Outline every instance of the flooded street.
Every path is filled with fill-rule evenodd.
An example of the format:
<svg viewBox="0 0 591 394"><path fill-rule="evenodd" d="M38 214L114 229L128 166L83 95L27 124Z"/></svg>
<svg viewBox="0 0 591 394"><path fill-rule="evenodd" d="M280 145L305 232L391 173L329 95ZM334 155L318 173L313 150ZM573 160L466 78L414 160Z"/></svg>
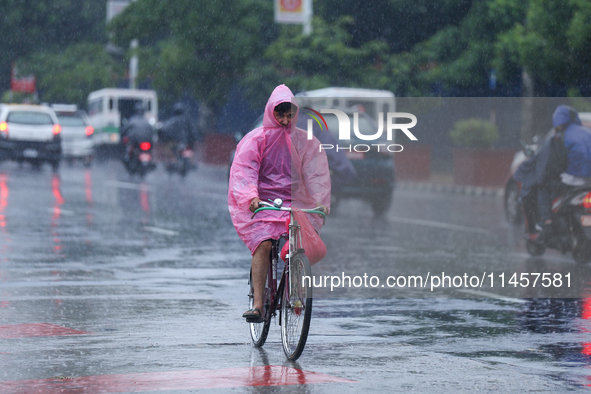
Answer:
<svg viewBox="0 0 591 394"><path fill-rule="evenodd" d="M343 200L327 221L322 233L330 254L312 270L315 277L327 280L328 286L316 287L310 334L302 357L294 364L284 358L277 319L272 323L269 338L262 349L253 348L242 313L247 307L250 254L236 234L227 209L227 168L203 165L183 179L158 170L141 181L125 174L120 162L102 162L89 169L64 166L56 176L48 168L38 171L4 162L0 168L0 392L13 393L207 391L231 388L240 392L274 392L280 384L285 391L318 393L343 392L461 392L490 391L550 392L587 390L591 383L591 266L576 265L571 256L549 251L542 257L530 258L521 239L522 229L506 224L501 197L460 195L397 188L392 208L385 217L374 218L370 207L361 200ZM368 276L368 285L336 286L335 278L358 277ZM532 283L527 286L509 284L513 273L520 283L523 272ZM420 276L423 286L411 286L409 276ZM546 272L552 285L540 286ZM448 274L450 286L443 286Z"/></svg>

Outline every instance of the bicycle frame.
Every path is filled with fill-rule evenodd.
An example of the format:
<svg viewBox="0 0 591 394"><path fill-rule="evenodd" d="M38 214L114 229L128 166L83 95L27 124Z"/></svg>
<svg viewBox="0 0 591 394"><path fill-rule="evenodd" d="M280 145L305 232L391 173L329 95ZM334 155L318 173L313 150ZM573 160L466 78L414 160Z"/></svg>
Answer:
<svg viewBox="0 0 591 394"><path fill-rule="evenodd" d="M281 239L286 239L282 236L279 240L272 240L272 244L269 267L267 275L267 283L268 287L264 291L270 291L271 294L263 294L264 299L270 299L270 307L267 312L265 317L265 321L276 315L277 310L281 308L280 302L282 291L289 288L285 282L291 283L292 280L289 268L289 263L294 254L302 250L301 245L302 244L301 235L299 231L300 227L299 223L295 219L291 207L281 207L282 203L273 205L265 202L260 202L259 205L265 205L254 211L253 218L259 212L264 210L287 211L290 213L287 241L289 244L289 248L284 267L279 284L277 284L277 266L280 256L280 251L279 246ZM302 209L303 212L319 214L325 217L324 212L314 209Z"/></svg>
<svg viewBox="0 0 591 394"><path fill-rule="evenodd" d="M279 285L277 283L277 268L280 250L279 247L280 240L273 240L272 243L269 268L267 274L267 287L265 288L265 292L270 292L270 294L264 294L264 299L270 299L270 307L267 311L268 316L265 316L265 321L276 315L277 308L280 308L281 293L284 286L284 280L285 270L289 268L287 262L284 268Z"/></svg>
<svg viewBox="0 0 591 394"><path fill-rule="evenodd" d="M306 343L310 322L312 306L312 297L311 288L306 287L305 294L297 284L300 275L311 275L310 266L302 247L301 225L295 220L295 215L290 207L282 207L283 201L277 198L272 204L260 202L252 217L262 210L288 211L290 216L287 234L283 234L278 240L272 240L266 284L262 295L264 304L262 321L251 322L250 329L254 345L258 347L263 346L268 334L271 318L277 315L279 309L279 321L284 352L288 359L295 360L301 355ZM285 264L278 284L277 272L279 260L283 254L280 248L282 238L287 240L287 253L284 257ZM301 210L301 211L326 216L323 210L316 209ZM249 294L251 308L254 302L254 290L251 276L251 290Z"/></svg>

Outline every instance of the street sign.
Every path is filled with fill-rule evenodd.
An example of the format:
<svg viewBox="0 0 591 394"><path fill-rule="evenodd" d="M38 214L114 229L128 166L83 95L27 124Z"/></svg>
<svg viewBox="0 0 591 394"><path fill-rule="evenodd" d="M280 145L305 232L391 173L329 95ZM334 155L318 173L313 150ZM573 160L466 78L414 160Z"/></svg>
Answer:
<svg viewBox="0 0 591 394"><path fill-rule="evenodd" d="M108 23L115 17L124 11L124 10L133 0L108 0L107 3L107 14L106 18Z"/></svg>
<svg viewBox="0 0 591 394"><path fill-rule="evenodd" d="M304 34L309 34L311 31L312 5L312 0L275 0L275 21L278 23L303 24L304 28Z"/></svg>
<svg viewBox="0 0 591 394"><path fill-rule="evenodd" d="M11 91L15 92L30 93L34 93L36 89L36 78L32 75L24 77L19 77L17 67L13 64L11 72Z"/></svg>

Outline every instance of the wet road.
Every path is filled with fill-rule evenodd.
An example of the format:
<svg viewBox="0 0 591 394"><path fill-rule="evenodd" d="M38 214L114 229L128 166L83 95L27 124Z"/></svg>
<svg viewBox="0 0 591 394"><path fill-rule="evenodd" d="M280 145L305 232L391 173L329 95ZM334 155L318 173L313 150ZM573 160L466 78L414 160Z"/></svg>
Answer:
<svg viewBox="0 0 591 394"><path fill-rule="evenodd" d="M281 347L278 325L274 323L263 351L251 346L247 327L240 317L247 304L249 252L236 235L227 212L225 169L203 166L183 181L158 170L141 182L124 174L119 163L107 162L91 168L63 167L58 175L5 163L0 166L0 392L71 392L206 391L271 392L277 390L299 392L415 391L420 392L525 391L546 392L587 390L591 382L591 294L588 290L591 267L576 265L570 257L551 252L537 259L529 258L519 237L521 230L505 224L501 199L404 191L397 191L392 209L385 218L374 218L370 208L357 200L343 201L322 232L331 254L312 271L317 277L377 277L378 286L338 287L316 288L312 324L306 349L297 364L286 362ZM508 283L512 274L551 274L551 286L513 286ZM478 277L484 285L434 287L433 276ZM384 286L388 277L422 276L426 287ZM561 274L561 283L555 282L554 274Z"/></svg>

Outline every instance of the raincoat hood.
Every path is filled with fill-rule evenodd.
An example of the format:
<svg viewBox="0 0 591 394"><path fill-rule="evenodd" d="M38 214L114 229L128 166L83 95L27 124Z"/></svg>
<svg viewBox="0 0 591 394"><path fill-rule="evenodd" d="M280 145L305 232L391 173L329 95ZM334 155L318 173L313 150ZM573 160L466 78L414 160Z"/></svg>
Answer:
<svg viewBox="0 0 591 394"><path fill-rule="evenodd" d="M266 105L263 120L263 128L276 128L285 129L289 134L291 131L291 126L297 124L297 117L299 112L299 108L297 108L296 112L292 117L291 123L286 127L284 127L274 118L273 111L276 106L282 103L287 102L291 103L295 105L295 101L294 96L290 89L285 85L283 84L276 87L272 93Z"/></svg>
<svg viewBox="0 0 591 394"><path fill-rule="evenodd" d="M286 102L294 103L294 96L288 87L280 84L272 93L266 105L263 120L263 126L255 129L246 134L237 147L230 171L228 194L228 208L238 234L253 254L262 240L277 239L286 231L285 222L289 215L286 211L262 211L253 218L249 208L252 199L257 197L264 201L280 198L284 202L283 206L290 206L296 208L312 208L320 204L330 209L331 184L330 175L326 153L320 149L320 143L317 138L309 140L305 130L297 128L297 110L288 126L283 127L273 116L273 110L279 104ZM318 233L322 227L324 221L316 214L308 218Z"/></svg>
<svg viewBox="0 0 591 394"><path fill-rule="evenodd" d="M581 121L579 117L577 112L572 107L564 105L559 105L554 112L553 117L553 127L557 127L566 124L575 123L573 124L581 125ZM574 117L574 119L571 118L571 113Z"/></svg>

